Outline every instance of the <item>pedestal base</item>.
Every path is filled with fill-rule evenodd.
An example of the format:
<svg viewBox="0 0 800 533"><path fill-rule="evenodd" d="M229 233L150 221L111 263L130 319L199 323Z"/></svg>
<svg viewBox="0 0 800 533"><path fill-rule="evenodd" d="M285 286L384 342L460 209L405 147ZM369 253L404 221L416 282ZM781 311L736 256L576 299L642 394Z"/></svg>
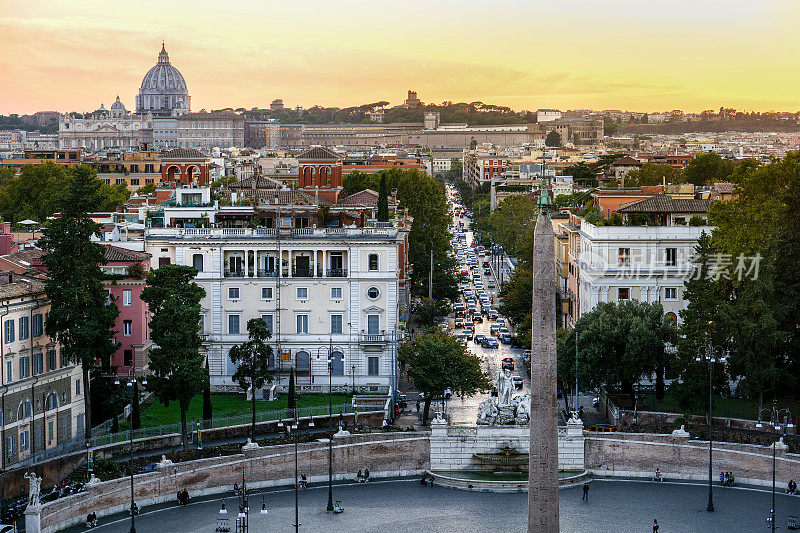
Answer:
<svg viewBox="0 0 800 533"><path fill-rule="evenodd" d="M34 506L29 506L24 510L25 520L25 529L26 533L41 533L41 506L38 505Z"/></svg>

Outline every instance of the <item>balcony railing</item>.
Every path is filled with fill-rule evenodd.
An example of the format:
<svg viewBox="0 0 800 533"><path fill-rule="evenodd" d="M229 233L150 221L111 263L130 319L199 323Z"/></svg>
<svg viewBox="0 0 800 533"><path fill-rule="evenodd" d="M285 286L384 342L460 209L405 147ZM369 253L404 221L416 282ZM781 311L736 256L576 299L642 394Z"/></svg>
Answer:
<svg viewBox="0 0 800 533"><path fill-rule="evenodd" d="M259 269L258 272L258 277L268 277L266 278L277 277L277 274L278 276L277 270L267 270Z"/></svg>
<svg viewBox="0 0 800 533"><path fill-rule="evenodd" d="M386 342L386 334L362 334L361 338L362 342L373 343L382 343Z"/></svg>
<svg viewBox="0 0 800 533"><path fill-rule="evenodd" d="M347 269L339 268L332 268L327 270L327 277L347 277Z"/></svg>
<svg viewBox="0 0 800 533"><path fill-rule="evenodd" d="M225 277L244 277L244 271L240 270L226 270L225 273Z"/></svg>
<svg viewBox="0 0 800 533"><path fill-rule="evenodd" d="M292 277L313 277L314 273L313 268L297 268L297 267L292 270Z"/></svg>

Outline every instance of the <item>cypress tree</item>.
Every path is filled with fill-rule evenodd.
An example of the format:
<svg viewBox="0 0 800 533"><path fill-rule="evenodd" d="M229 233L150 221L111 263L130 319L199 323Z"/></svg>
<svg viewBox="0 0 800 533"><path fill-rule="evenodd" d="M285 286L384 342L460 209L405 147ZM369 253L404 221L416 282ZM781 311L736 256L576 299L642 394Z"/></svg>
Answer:
<svg viewBox="0 0 800 533"><path fill-rule="evenodd" d="M381 222L385 222L389 220L388 199L388 190L387 177L385 173L383 173L380 178L379 193L377 211L377 220Z"/></svg>
<svg viewBox="0 0 800 533"><path fill-rule="evenodd" d="M295 379L294 368L291 368L290 371L289 382L288 401L287 405L294 415L294 411L296 408L296 400L297 400L295 388Z"/></svg>
<svg viewBox="0 0 800 533"><path fill-rule="evenodd" d="M206 427L210 427L213 414L211 399L210 374L208 366L208 359L207 357L205 370L206 376L203 394L203 412L202 417L204 421L207 421Z"/></svg>

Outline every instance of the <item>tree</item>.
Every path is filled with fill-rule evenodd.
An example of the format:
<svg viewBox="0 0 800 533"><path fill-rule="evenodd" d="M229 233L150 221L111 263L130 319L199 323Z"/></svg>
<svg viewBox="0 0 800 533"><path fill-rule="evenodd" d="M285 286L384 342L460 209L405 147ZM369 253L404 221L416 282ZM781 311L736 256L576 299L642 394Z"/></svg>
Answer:
<svg viewBox="0 0 800 533"><path fill-rule="evenodd" d="M713 152L706 152L706 153L696 156L688 163L684 171L687 182L691 183L698 186L709 185L717 181L726 181L728 177L733 173L735 166L733 161L723 159L720 155Z"/></svg>
<svg viewBox="0 0 800 533"><path fill-rule="evenodd" d="M150 330L154 346L150 353L150 369L153 374L148 383L148 388L154 392L162 403L168 405L170 401L178 401L181 419L182 445L186 449L187 424L186 415L191 399L203 390L206 375L203 366L203 357L199 352L201 342L199 333L200 303L206 291L193 282L197 270L189 266L169 264L149 272L146 287L142 290L141 299L148 304L151 315Z"/></svg>
<svg viewBox="0 0 800 533"><path fill-rule="evenodd" d="M98 367L110 372L110 358L118 346L114 339L114 325L119 312L114 302L110 302L102 281L101 265L105 264L105 248L91 239L101 228L86 214L94 211L100 202L99 183L87 167L78 167L65 192L61 206L62 216L46 223L39 245L44 251L43 261L49 272L44 288L52 304L46 320L46 332L61 344L62 353L69 361L82 366L85 409L85 435L87 439L91 437L93 399L91 395L90 379Z"/></svg>
<svg viewBox="0 0 800 533"><path fill-rule="evenodd" d="M673 183L682 183L685 181L681 171L667 164L648 163L644 163L640 168L631 170L624 178L624 187L635 187L661 185L664 181L668 184Z"/></svg>
<svg viewBox="0 0 800 533"><path fill-rule="evenodd" d="M546 136L545 141L545 145L549 147L556 147L561 146L562 141L561 136L556 130L551 130Z"/></svg>
<svg viewBox="0 0 800 533"><path fill-rule="evenodd" d="M205 370L205 379L203 393L203 400L202 417L207 427L211 427L211 423L213 416L213 408L211 400L210 372L208 366L208 359L206 359Z"/></svg>
<svg viewBox="0 0 800 533"><path fill-rule="evenodd" d="M265 321L261 318L253 318L248 321L247 326L249 338L244 343L232 347L229 353L230 360L238 366L232 377L242 389L251 391L252 411L251 434L252 443L256 441L256 389L262 388L265 382L272 382L274 372L270 369L269 364L273 352L271 347L266 344L271 334Z"/></svg>
<svg viewBox="0 0 800 533"><path fill-rule="evenodd" d="M609 136L613 135L619 130L618 126L610 116L604 116L604 135Z"/></svg>
<svg viewBox="0 0 800 533"><path fill-rule="evenodd" d="M287 405L293 417L297 407L297 399L294 368L292 367L290 370Z"/></svg>
<svg viewBox="0 0 800 533"><path fill-rule="evenodd" d="M415 322L419 328L424 329L434 327L438 318L442 316L447 316L450 311L450 304L445 300L441 300L422 298L421 302L414 307L414 316Z"/></svg>
<svg viewBox="0 0 800 533"><path fill-rule="evenodd" d="M148 195L154 192L156 187L154 182L150 182L152 183L147 183L136 190L137 195Z"/></svg>
<svg viewBox="0 0 800 533"><path fill-rule="evenodd" d="M603 302L580 318L573 329L558 346L558 358L575 358L575 330L578 334L579 380L586 386L592 388L600 385L621 386L622 392L634 398L634 384L645 374L662 372L668 361L668 357L664 352L664 343L674 338L674 330L664 321L663 307L658 303L630 301L618 303Z"/></svg>
<svg viewBox="0 0 800 533"><path fill-rule="evenodd" d="M388 198L388 194L387 178L386 174L382 174L380 179L377 212L377 220L380 222L387 222L389 219Z"/></svg>
<svg viewBox="0 0 800 533"><path fill-rule="evenodd" d="M473 354L451 334L435 331L417 336L401 345L398 350L398 360L404 372L417 389L425 394L423 417L423 424L427 421L432 399L441 395L448 386L455 395L464 397L489 388L490 384L488 377L482 369L480 358Z"/></svg>
<svg viewBox="0 0 800 533"><path fill-rule="evenodd" d="M564 168L561 175L572 176L575 183L590 187L596 187L598 182L597 177L597 167L593 164L587 164L582 162Z"/></svg>
<svg viewBox="0 0 800 533"><path fill-rule="evenodd" d="M450 168L448 171L447 176L450 180L454 180L462 178L463 172L463 164L461 159L457 158L451 158Z"/></svg>

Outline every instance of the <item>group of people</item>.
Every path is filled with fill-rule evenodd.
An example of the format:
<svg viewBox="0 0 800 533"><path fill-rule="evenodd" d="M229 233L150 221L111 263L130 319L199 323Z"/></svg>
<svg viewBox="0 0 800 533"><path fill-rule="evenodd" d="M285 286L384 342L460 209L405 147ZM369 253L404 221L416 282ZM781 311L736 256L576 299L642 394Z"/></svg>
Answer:
<svg viewBox="0 0 800 533"><path fill-rule="evenodd" d="M426 474L422 477L421 481L421 485L424 486L428 486L433 487L434 483L434 478L432 475Z"/></svg>
<svg viewBox="0 0 800 533"><path fill-rule="evenodd" d="M307 489L308 487L308 481L307 476L305 473L301 473L299 477L298 478L298 487L301 489Z"/></svg>
<svg viewBox="0 0 800 533"><path fill-rule="evenodd" d="M362 474L361 470L358 471L356 481L360 483L365 483L369 482L370 478L370 473L368 467L367 470L366 468Z"/></svg>
<svg viewBox="0 0 800 533"><path fill-rule="evenodd" d="M654 481L663 481L663 475L659 468L657 468L654 475Z"/></svg>
<svg viewBox="0 0 800 533"><path fill-rule="evenodd" d="M180 504L184 507L188 505L189 501L189 494L187 490L183 489L183 490L178 492L177 495L177 499L179 503Z"/></svg>
<svg viewBox="0 0 800 533"><path fill-rule="evenodd" d="M98 522L96 513L93 511L87 515L86 522L86 527L89 528L93 528L97 526Z"/></svg>
<svg viewBox="0 0 800 533"><path fill-rule="evenodd" d="M720 483L724 486L733 486L735 478L732 472L720 472Z"/></svg>
<svg viewBox="0 0 800 533"><path fill-rule="evenodd" d="M788 484L787 491L788 494L792 494L793 495L797 494L797 483L792 479L791 479Z"/></svg>

